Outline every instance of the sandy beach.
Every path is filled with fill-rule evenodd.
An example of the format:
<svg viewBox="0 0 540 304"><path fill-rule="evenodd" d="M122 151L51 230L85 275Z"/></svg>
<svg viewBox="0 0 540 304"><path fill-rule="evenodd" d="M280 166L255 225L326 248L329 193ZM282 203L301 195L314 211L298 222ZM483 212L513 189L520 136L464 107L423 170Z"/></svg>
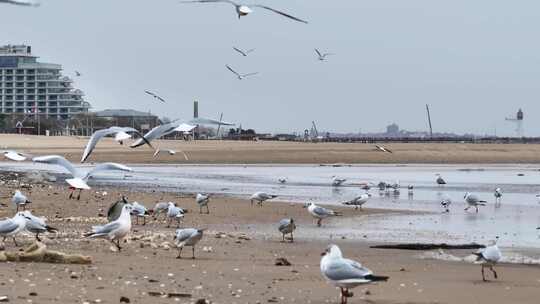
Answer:
<svg viewBox="0 0 540 304"><path fill-rule="evenodd" d="M317 143L260 141L256 142L234 141L201 141L157 140L152 142L155 148L181 150L185 151L190 159L186 161L181 153L171 156L162 154L157 158L152 158L153 152L147 145L134 149L117 144L109 137L100 142L87 162L97 162L110 161L126 163L152 163L241 164L262 163L300 164L371 163L420 163L443 164L470 163L522 163L529 164L540 163L540 145L528 144L465 144L453 143L443 144L395 143L384 145L392 150L393 154L377 151L373 144L349 143ZM0 149L14 149L37 155L62 154L71 161L79 162L88 138L68 137L54 137L0 134Z"/></svg>
<svg viewBox="0 0 540 304"><path fill-rule="evenodd" d="M377 273L391 277L388 282L356 288L351 303L536 303L540 292L540 267L504 263L496 267L501 279L485 283L481 281L480 266L462 262L450 262L418 258L421 252L370 249L371 241L335 238L325 239L297 237L294 243L282 243L275 224L283 217L294 217L299 228L316 225L301 205L281 202L269 202L260 207L251 207L249 201L225 197L212 198L209 215L200 214L192 196L179 196L173 193L139 192L129 189L96 188L84 193L80 201L68 200L64 185L46 184L25 191L33 202L31 208L34 213L49 218L49 224L60 229L60 234L43 237L49 249L92 256L93 264L84 266L37 263L3 263L0 275L0 296L7 295L12 303L118 303L121 297L128 297L131 303L194 303L199 299L206 299L214 303L338 303L338 291L324 281L319 270L320 254L329 243L337 243L347 257L358 260ZM139 201L151 208L156 201L172 201L189 210L182 226L208 228L196 251L197 259L175 259L176 250L171 248L174 228L167 228L163 221L150 221L146 226L135 225L122 252L112 252L108 241L81 239L82 233L89 230L91 226L105 221L103 214L108 206L122 195L127 195L130 201ZM363 218L397 211L367 209L361 212L347 208L338 208L346 217ZM11 216L15 211L9 200L13 187L3 186L0 190L1 202L9 205L0 209L0 217ZM187 294L181 298L151 296L155 293L170 293ZM286 258L293 266L274 266L277 257ZM451 252L459 257L469 255L470 249ZM6 250L18 250L11 241L6 241ZM29 236L18 240L27 245L33 241ZM183 255L190 258L191 250L186 250ZM330 224L341 219L335 218L325 223Z"/></svg>

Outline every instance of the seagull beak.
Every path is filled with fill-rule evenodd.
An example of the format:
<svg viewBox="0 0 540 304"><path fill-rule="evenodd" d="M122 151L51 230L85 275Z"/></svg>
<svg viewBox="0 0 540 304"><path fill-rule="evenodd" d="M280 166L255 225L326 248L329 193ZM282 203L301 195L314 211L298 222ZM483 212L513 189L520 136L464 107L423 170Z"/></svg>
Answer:
<svg viewBox="0 0 540 304"><path fill-rule="evenodd" d="M321 256L325 256L327 254L326 250L325 252L323 252L322 251Z"/></svg>

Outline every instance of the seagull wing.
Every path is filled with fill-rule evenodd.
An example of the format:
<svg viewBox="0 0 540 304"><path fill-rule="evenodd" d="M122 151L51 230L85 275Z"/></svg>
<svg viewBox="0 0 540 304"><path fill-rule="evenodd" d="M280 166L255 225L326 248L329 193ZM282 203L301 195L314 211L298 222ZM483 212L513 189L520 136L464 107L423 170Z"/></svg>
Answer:
<svg viewBox="0 0 540 304"><path fill-rule="evenodd" d="M238 52L244 56L247 56L247 53L250 51L246 52L245 52L235 47L233 47L234 50Z"/></svg>
<svg viewBox="0 0 540 304"><path fill-rule="evenodd" d="M315 47L315 51L319 57L322 57L322 55L318 49L316 48Z"/></svg>
<svg viewBox="0 0 540 304"><path fill-rule="evenodd" d="M130 172L134 171L130 168L124 165L116 163L112 163L110 162L108 163L103 163L98 165L93 169L86 174L85 178L87 178L91 176L95 173L99 171L109 171L114 170L121 171Z"/></svg>
<svg viewBox="0 0 540 304"><path fill-rule="evenodd" d="M308 22L306 21L293 16L278 10L276 10L270 7L262 5L252 5L250 6L257 7L258 7L266 9L281 15L294 20L307 24Z"/></svg>
<svg viewBox="0 0 540 304"><path fill-rule="evenodd" d="M80 177L80 172L67 160L63 157L58 155L50 155L46 156L34 157L31 161L39 163L44 163L58 165L63 167L68 171L70 172L73 177Z"/></svg>
<svg viewBox="0 0 540 304"><path fill-rule="evenodd" d="M242 77L246 77L253 76L258 74L258 72L252 72L254 73L250 73L242 75Z"/></svg>
<svg viewBox="0 0 540 304"><path fill-rule="evenodd" d="M18 228L18 225L11 219L5 219L7 220L0 221L0 234L6 234L11 232Z"/></svg>
<svg viewBox="0 0 540 304"><path fill-rule="evenodd" d="M217 2L229 3L235 6L238 6L238 4L232 1L228 0L192 0L190 1L182 1L182 3L219 3Z"/></svg>
<svg viewBox="0 0 540 304"><path fill-rule="evenodd" d="M229 65L226 65L226 68L233 73L239 77L241 77L241 75L230 67Z"/></svg>
<svg viewBox="0 0 540 304"><path fill-rule="evenodd" d="M113 128L109 128L107 129L99 130L93 133L87 144L85 148L81 159L81 163L84 163L90 155L94 149L100 139L108 135L116 133L116 132Z"/></svg>
<svg viewBox="0 0 540 304"><path fill-rule="evenodd" d="M39 3L31 1L17 0L2 0L4 1L0 1L0 3L4 3L16 5L23 6L34 6L36 7L40 5Z"/></svg>
<svg viewBox="0 0 540 304"><path fill-rule="evenodd" d="M254 49L250 49L245 52L248 54L252 52L256 50Z"/></svg>
<svg viewBox="0 0 540 304"><path fill-rule="evenodd" d="M118 131L129 133L133 133L137 135L140 139L150 147L153 149L153 147L150 142L150 141L146 139L142 133L141 133L136 129L129 127L124 127L120 128L117 129L119 129Z"/></svg>
<svg viewBox="0 0 540 304"><path fill-rule="evenodd" d="M331 261L327 266L324 271L324 275L329 279L333 281L338 281L353 280L360 283L363 282L367 283L371 280L364 278L367 276L373 274L370 270L362 266L358 263L354 261L347 259L340 258Z"/></svg>

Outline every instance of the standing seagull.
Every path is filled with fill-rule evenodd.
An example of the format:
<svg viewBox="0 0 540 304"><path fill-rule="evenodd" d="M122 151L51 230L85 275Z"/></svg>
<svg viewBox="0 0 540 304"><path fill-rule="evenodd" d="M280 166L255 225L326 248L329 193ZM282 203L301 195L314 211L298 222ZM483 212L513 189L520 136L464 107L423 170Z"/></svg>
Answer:
<svg viewBox="0 0 540 304"><path fill-rule="evenodd" d="M215 3L219 2L224 3L228 3L234 6L239 20L242 16L246 16L254 11L250 7L259 7L273 12L281 15L288 18L307 24L308 22L278 10L276 10L267 6L255 4L250 4L249 6L244 4L239 4L229 0L196 0L192 1L183 1L183 3Z"/></svg>
<svg viewBox="0 0 540 304"><path fill-rule="evenodd" d="M332 186L340 186L347 180L344 178L340 178L336 176L332 176Z"/></svg>
<svg viewBox="0 0 540 304"><path fill-rule="evenodd" d="M130 214L132 209L131 205L127 204L122 207L122 211L120 217L114 221L102 226L92 226L92 232L86 233L85 232L84 237L93 238L105 238L112 242L120 252L121 250L120 241L130 232L131 228L131 216Z"/></svg>
<svg viewBox="0 0 540 304"><path fill-rule="evenodd" d="M177 248L179 249L177 259L181 259L181 254L183 247L188 246L192 246L192 259L195 259L195 246L202 238L204 229L186 228L188 229L177 229L174 238Z"/></svg>
<svg viewBox="0 0 540 304"><path fill-rule="evenodd" d="M25 229L30 232L35 234L35 237L37 241L41 241L42 240L38 237L40 233L51 232L55 232L59 231L55 228L48 226L45 218L38 217L33 215L31 212L26 210L26 211L21 212L24 214L26 220Z"/></svg>
<svg viewBox="0 0 540 304"><path fill-rule="evenodd" d="M233 49L245 57L247 57L249 53L253 52L254 50L255 52L255 49L251 49L244 51L236 47L233 47Z"/></svg>
<svg viewBox="0 0 540 304"><path fill-rule="evenodd" d="M145 139L141 133L137 130L133 128L129 127L118 127L114 126L106 129L99 130L93 133L87 144L85 148L81 159L81 163L84 163L90 155L96 146L99 141L104 137L108 135L115 135L115 140L121 143L126 139L132 137L127 133L134 133L138 135L146 144L153 148L149 141Z"/></svg>
<svg viewBox="0 0 540 304"><path fill-rule="evenodd" d="M249 73L245 74L241 74L237 72L228 65L226 65L226 68L237 76L238 79L241 80L245 78L246 77L252 76L258 74L258 72Z"/></svg>
<svg viewBox="0 0 540 304"><path fill-rule="evenodd" d="M437 177L436 182L439 186L445 185L446 183L446 182L442 177L440 174L436 174Z"/></svg>
<svg viewBox="0 0 540 304"><path fill-rule="evenodd" d="M477 214L478 212L478 206L484 206L486 205L486 201L480 200L477 195L472 194L468 192L466 192L464 196L465 201L469 205L463 210L467 211L469 208L474 207L475 207L476 211Z"/></svg>
<svg viewBox="0 0 540 304"><path fill-rule="evenodd" d="M342 204L350 206L355 206L355 210L359 209L360 208L361 209L363 204L364 204L370 199L372 195L369 193L365 193L356 197L351 200L342 203Z"/></svg>
<svg viewBox="0 0 540 304"><path fill-rule="evenodd" d="M284 184L287 183L287 178L285 177L280 177L279 179L278 177L278 181L280 184Z"/></svg>
<svg viewBox="0 0 540 304"><path fill-rule="evenodd" d="M255 192L250 198L251 205L253 205L254 200L255 201L257 202L259 206L262 206L262 203L266 201L277 197L277 195L270 195L264 192Z"/></svg>
<svg viewBox="0 0 540 304"><path fill-rule="evenodd" d="M294 240L293 233L296 228L295 222L293 218L284 218L286 219L282 219L279 223L278 229L282 234L282 241L285 242L285 235L290 233L291 237L290 239L292 243Z"/></svg>
<svg viewBox="0 0 540 304"><path fill-rule="evenodd" d="M165 99L164 99L155 93L151 92L152 91L145 90L144 92L149 95L160 101L164 103L166 102Z"/></svg>
<svg viewBox="0 0 540 304"><path fill-rule="evenodd" d="M24 210L26 210L26 204L29 204L33 202L29 201L27 197L18 190L16 190L12 198L12 203L15 204L16 208L16 212L20 211L19 210L19 208L22 208Z"/></svg>
<svg viewBox="0 0 540 304"><path fill-rule="evenodd" d="M325 61L327 56L334 55L336 54L332 53L322 53L316 48L315 47L315 51L318 56L318 60L323 61Z"/></svg>
<svg viewBox="0 0 540 304"><path fill-rule="evenodd" d="M322 254L322 258L320 264L321 274L333 285L340 288L341 303L346 304L348 298L353 296L353 293L348 290L361 285L379 281L386 281L390 278L387 276L380 276L374 275L372 271L353 260L343 258L341 251L337 245L330 245Z"/></svg>
<svg viewBox="0 0 540 304"><path fill-rule="evenodd" d="M168 206L167 213L168 223L167 228L169 228L172 220L175 219L177 223L177 227L175 228L179 228L180 225L180 221L183 219L185 211L181 208L176 206L173 202L168 202Z"/></svg>
<svg viewBox="0 0 540 304"><path fill-rule="evenodd" d="M496 204L500 204L502 199L502 192L501 188L496 188L494 192L494 195Z"/></svg>
<svg viewBox="0 0 540 304"><path fill-rule="evenodd" d="M210 195L208 194L205 195L205 194L198 193L195 199L198 206L199 204L200 209L200 213L202 213L202 208L205 207L207 211L206 214L210 214L208 204L209 203Z"/></svg>
<svg viewBox="0 0 540 304"><path fill-rule="evenodd" d="M440 201L441 206L446 210L443 212L448 213L450 212L449 209L452 202L451 198L447 196L446 196Z"/></svg>
<svg viewBox="0 0 540 304"><path fill-rule="evenodd" d="M320 227L323 219L328 217L335 216L340 216L341 214L332 210L326 208L320 207L311 202L309 202L303 207L308 209L308 211L313 217L317 219L317 226Z"/></svg>
<svg viewBox="0 0 540 304"><path fill-rule="evenodd" d="M19 246L16 241L15 236L25 228L27 219L23 212L17 212L14 217L3 220L0 221L0 236L3 236L3 241L4 243L7 237L12 237L15 246Z"/></svg>
<svg viewBox="0 0 540 304"><path fill-rule="evenodd" d="M96 165L93 169L88 172L84 172L77 168L76 168L67 160L64 157L56 155L50 155L44 156L36 157L32 159L33 162L42 163L52 164L64 167L68 171L69 171L73 178L66 179L66 182L71 186L72 190L78 189L79 193L76 200L80 200L81 191L91 189L88 185L86 181L97 172L102 171L116 170L123 171L131 172L133 170L128 167L121 164L113 163L104 163ZM70 199L73 195L73 190L70 194Z"/></svg>
<svg viewBox="0 0 540 304"><path fill-rule="evenodd" d="M13 4L13 5L26 6L31 6L36 7L40 6L40 3L30 0L0 0L0 3Z"/></svg>
<svg viewBox="0 0 540 304"><path fill-rule="evenodd" d="M502 254L497 245L497 241L499 237L497 235L496 239L489 242L487 247L473 254L477 256L476 262L481 264L481 270L483 281L487 281L485 277L484 270L485 267L489 267L489 268L493 273L496 280L498 277L497 272L493 268L496 263L502 258Z"/></svg>
<svg viewBox="0 0 540 304"><path fill-rule="evenodd" d="M131 215L134 215L136 218L136 224L140 223L139 222L139 218L143 218L143 224L141 225L146 225L146 218L149 214L148 209L143 205L137 202L132 202L134 203L131 203L132 208Z"/></svg>

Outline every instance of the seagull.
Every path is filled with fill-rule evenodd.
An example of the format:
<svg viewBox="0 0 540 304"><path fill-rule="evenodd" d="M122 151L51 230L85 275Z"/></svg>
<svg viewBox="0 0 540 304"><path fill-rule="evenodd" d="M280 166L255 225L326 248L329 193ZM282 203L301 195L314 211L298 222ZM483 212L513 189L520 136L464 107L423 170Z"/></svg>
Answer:
<svg viewBox="0 0 540 304"><path fill-rule="evenodd" d="M264 192L255 192L250 198L251 204L252 206L254 201L256 201L260 207L261 205L262 207L262 203L266 201L277 197L277 195L270 195Z"/></svg>
<svg viewBox="0 0 540 304"><path fill-rule="evenodd" d="M37 241L41 241L42 240L38 237L40 233L51 232L56 232L59 230L55 228L47 225L46 220L45 218L34 216L30 211L26 210L22 212L26 220L25 229L30 232L35 234L35 237Z"/></svg>
<svg viewBox="0 0 540 304"><path fill-rule="evenodd" d="M131 210L131 215L134 215L136 218L136 224L138 224L139 220L139 218L143 218L143 224L141 225L145 225L146 223L146 217L147 217L149 213L147 208L143 205L135 201L131 203L132 211Z"/></svg>
<svg viewBox="0 0 540 304"><path fill-rule="evenodd" d="M87 144L85 148L81 159L81 163L84 163L90 155L96 146L99 140L108 135L115 135L115 140L121 143L126 139L132 137L127 133L134 133L138 135L146 144L153 148L149 141L145 139L141 133L137 130L133 128L127 127L118 127L114 126L106 129L99 130L93 133Z"/></svg>
<svg viewBox="0 0 540 304"><path fill-rule="evenodd" d="M414 191L414 186L412 185L408 185L407 190L408 188L408 195L413 195Z"/></svg>
<svg viewBox="0 0 540 304"><path fill-rule="evenodd" d="M282 219L279 223L278 230L282 233L282 237L283 237L282 241L285 242L285 237L286 233L291 235L290 241L294 243L294 240L293 233L296 228L295 222L293 218L284 218L286 219Z"/></svg>
<svg viewBox="0 0 540 304"><path fill-rule="evenodd" d="M247 57L249 53L253 52L254 50L255 52L255 49L251 49L244 51L236 47L233 47L233 49L245 57Z"/></svg>
<svg viewBox="0 0 540 304"><path fill-rule="evenodd" d="M80 77L82 75L79 71L75 71L75 76Z"/></svg>
<svg viewBox="0 0 540 304"><path fill-rule="evenodd" d="M267 6L256 4L250 4L249 6L244 4L239 4L235 2L228 0L196 0L192 1L183 1L183 3L215 3L217 2L228 3L234 6L239 19L243 16L245 16L253 12L252 7L257 7L265 9L281 15L288 18L307 24L308 22L278 10L272 8Z"/></svg>
<svg viewBox="0 0 540 304"><path fill-rule="evenodd" d="M22 206L23 211L24 210L26 210L26 204L29 204L33 202L29 201L27 197L18 190L16 190L11 200L13 204L15 204L16 207L16 211L17 213Z"/></svg>
<svg viewBox="0 0 540 304"><path fill-rule="evenodd" d="M446 182L442 177L440 174L436 174L437 177L436 182L439 185L445 185L446 183Z"/></svg>
<svg viewBox="0 0 540 304"><path fill-rule="evenodd" d="M497 245L497 241L499 237L497 236L495 240L491 240L486 248L472 254L477 256L476 262L481 264L481 270L483 281L487 281L484 274L484 268L487 267L493 272L495 280L498 278L497 272L493 268L496 263L502 258L502 254Z"/></svg>
<svg viewBox="0 0 540 304"><path fill-rule="evenodd" d="M496 188L494 192L494 195L496 203L500 203L502 199L502 192L501 188Z"/></svg>
<svg viewBox="0 0 540 304"><path fill-rule="evenodd" d="M177 228L179 227L180 223L184 216L184 211L182 208L178 207L172 202L168 202L168 207L167 211L168 223L167 228L171 227L170 226L170 222L174 219L176 219L177 224Z"/></svg>
<svg viewBox="0 0 540 304"><path fill-rule="evenodd" d="M85 233L83 237L94 238L105 238L112 242L120 252L121 250L120 241L130 232L131 228L131 218L130 214L132 209L131 205L127 204L122 207L122 211L119 218L102 226L92 226L92 232Z"/></svg>
<svg viewBox="0 0 540 304"><path fill-rule="evenodd" d="M320 227L323 219L328 217L335 216L340 216L341 214L332 210L326 208L320 207L311 202L309 202L303 207L308 209L308 211L313 217L317 219L317 226Z"/></svg>
<svg viewBox="0 0 540 304"><path fill-rule="evenodd" d="M25 228L27 219L23 212L17 212L14 217L3 220L0 221L0 236L3 236L3 241L4 243L7 237L12 237L15 246L19 246L16 241L15 236Z"/></svg>
<svg viewBox="0 0 540 304"><path fill-rule="evenodd" d="M19 152L12 150L5 150L1 152L4 156L6 158L15 161L24 161L28 158L31 158L32 156L28 154Z"/></svg>
<svg viewBox="0 0 540 304"><path fill-rule="evenodd" d="M484 206L486 205L486 201L480 200L479 199L477 195L472 194L468 192L466 192L464 196L464 198L465 200L468 205L469 206L464 209L466 211L471 207L475 207L476 209L476 213L478 213L478 206Z"/></svg>
<svg viewBox="0 0 540 304"><path fill-rule="evenodd" d="M444 212L449 213L449 208L452 203L452 199L451 201L450 197L445 197L441 200L440 204L442 205L445 210Z"/></svg>
<svg viewBox="0 0 540 304"><path fill-rule="evenodd" d="M341 251L337 245L329 245L322 254L320 265L322 275L333 285L340 288L341 304L347 304L347 297L352 297L353 293L348 290L361 285L379 281L386 281L390 278L387 276L382 276L374 275L372 271L353 260L343 258Z"/></svg>
<svg viewBox="0 0 540 304"><path fill-rule="evenodd" d="M245 74L241 74L232 69L229 65L226 65L226 68L237 76L238 79L241 80L247 77L252 76L258 74L258 72L249 73Z"/></svg>
<svg viewBox="0 0 540 304"><path fill-rule="evenodd" d="M163 98L156 94L150 91L146 90L144 92L149 95L160 101L164 103L166 102Z"/></svg>
<svg viewBox="0 0 540 304"><path fill-rule="evenodd" d="M145 134L140 138L130 145L131 148L135 148L140 146L146 143L146 142L150 142L161 137L169 134L175 132L178 127L182 125L179 121L174 121L172 122L156 126Z"/></svg>
<svg viewBox="0 0 540 304"><path fill-rule="evenodd" d="M315 47L315 51L318 56L318 60L322 61L326 60L326 57L332 55L336 55L333 53L322 53L316 48Z"/></svg>
<svg viewBox="0 0 540 304"><path fill-rule="evenodd" d="M158 202L154 207L152 210L152 212L154 215L154 219L157 219L158 215L163 213L165 216L168 210L168 202Z"/></svg>
<svg viewBox="0 0 540 304"><path fill-rule="evenodd" d="M383 146L375 145L376 149L382 152L390 153L394 153L391 150L384 147Z"/></svg>
<svg viewBox="0 0 540 304"><path fill-rule="evenodd" d="M63 157L58 155L48 155L47 156L33 157L32 162L52 164L64 167L71 174L73 178L67 179L66 178L66 182L71 186L72 190L78 189L79 193L77 197L78 201L80 198L81 191L91 189L88 185L86 181L97 172L102 171L115 170L131 172L134 170L124 165L116 163L104 163L96 165L93 169L88 172L84 172L79 169L74 167L70 162ZM73 195L73 191L72 191L69 198L71 199Z"/></svg>
<svg viewBox="0 0 540 304"><path fill-rule="evenodd" d="M167 153L172 156L173 154L174 156L177 152L175 150L167 149L158 149L160 148L156 149L153 155L154 158L156 158L161 152L166 153ZM183 155L186 161L190 160L189 159L186 153L181 150L179 150Z"/></svg>
<svg viewBox="0 0 540 304"><path fill-rule="evenodd" d="M28 0L0 0L0 3L13 4L13 5L26 6L31 6L36 7L40 6L40 3L34 1Z"/></svg>
<svg viewBox="0 0 540 304"><path fill-rule="evenodd" d="M287 182L287 178L285 177L280 177L279 179L278 177L278 182L282 184L285 184Z"/></svg>
<svg viewBox="0 0 540 304"><path fill-rule="evenodd" d="M198 193L195 199L198 206L199 204L200 209L200 213L202 213L202 208L206 206L207 214L211 213L209 211L208 202L209 204L210 195L208 194L205 195L205 194Z"/></svg>
<svg viewBox="0 0 540 304"><path fill-rule="evenodd" d="M177 229L174 238L177 248L179 249L177 259L181 259L181 254L183 247L188 246L192 246L192 259L195 259L195 246L202 238L204 229L186 228L188 229Z"/></svg>
<svg viewBox="0 0 540 304"><path fill-rule="evenodd" d="M335 186L340 186L347 180L344 178L340 178L336 176L332 176L332 185Z"/></svg>
<svg viewBox="0 0 540 304"><path fill-rule="evenodd" d="M356 210L360 208L361 209L363 204L364 204L370 199L372 195L369 193L365 193L356 197L351 200L342 203L342 204L350 206L355 206L355 208Z"/></svg>

